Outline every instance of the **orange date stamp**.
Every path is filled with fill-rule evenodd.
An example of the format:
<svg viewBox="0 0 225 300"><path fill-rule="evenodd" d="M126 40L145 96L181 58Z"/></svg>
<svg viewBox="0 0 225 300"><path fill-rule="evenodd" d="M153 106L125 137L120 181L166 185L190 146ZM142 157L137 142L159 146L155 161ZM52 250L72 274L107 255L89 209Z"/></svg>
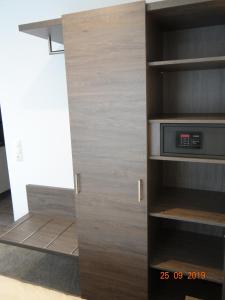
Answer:
<svg viewBox="0 0 225 300"><path fill-rule="evenodd" d="M185 273L181 272L160 272L160 280L171 280L169 279L177 280L181 280L185 278L185 279L192 280L198 280L196 279L202 280L206 279L207 274L205 273L207 272L189 272Z"/></svg>

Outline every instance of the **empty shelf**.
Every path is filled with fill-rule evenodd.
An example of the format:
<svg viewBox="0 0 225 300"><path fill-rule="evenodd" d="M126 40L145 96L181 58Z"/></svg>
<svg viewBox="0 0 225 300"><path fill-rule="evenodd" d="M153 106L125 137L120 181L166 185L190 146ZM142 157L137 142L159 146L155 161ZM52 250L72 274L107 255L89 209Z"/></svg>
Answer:
<svg viewBox="0 0 225 300"><path fill-rule="evenodd" d="M224 276L223 277L223 272L222 268L221 270L215 268L189 263L185 263L184 261L175 259L173 260L168 259L168 260L161 262L160 261L152 264L152 267L156 269L171 272L182 272L183 274L188 276L189 272L196 272L196 273L200 272L204 272L207 274L206 279L207 280L213 282L222 284Z"/></svg>
<svg viewBox="0 0 225 300"><path fill-rule="evenodd" d="M171 272L183 272L184 275L187 275L191 272L205 272L206 275L205 280L216 283L223 284L224 279L223 262L223 239L184 231L166 231L161 235L161 239L157 243L155 250L151 267L155 269Z"/></svg>
<svg viewBox="0 0 225 300"><path fill-rule="evenodd" d="M197 300L222 300L222 286L219 284L209 282L201 280L189 280L184 278L181 280L159 280L152 287L152 299L157 300ZM160 278L160 271L154 270L154 274L156 278ZM194 298L187 298L187 295Z"/></svg>
<svg viewBox="0 0 225 300"><path fill-rule="evenodd" d="M161 218L184 221L192 222L210 225L225 227L225 194L220 192L216 192L195 190L181 189L177 188L168 188L163 190L155 201L155 205L152 209L151 216Z"/></svg>

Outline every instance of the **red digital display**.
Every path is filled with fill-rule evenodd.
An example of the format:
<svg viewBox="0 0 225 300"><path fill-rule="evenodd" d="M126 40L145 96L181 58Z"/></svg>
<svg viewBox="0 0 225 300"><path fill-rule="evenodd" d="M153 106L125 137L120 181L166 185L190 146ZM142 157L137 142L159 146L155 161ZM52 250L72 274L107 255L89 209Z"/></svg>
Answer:
<svg viewBox="0 0 225 300"><path fill-rule="evenodd" d="M180 137L183 138L190 138L190 134L180 134Z"/></svg>
<svg viewBox="0 0 225 300"><path fill-rule="evenodd" d="M182 148L196 149L200 149L201 147L202 134L199 132L177 132L176 137L176 146Z"/></svg>

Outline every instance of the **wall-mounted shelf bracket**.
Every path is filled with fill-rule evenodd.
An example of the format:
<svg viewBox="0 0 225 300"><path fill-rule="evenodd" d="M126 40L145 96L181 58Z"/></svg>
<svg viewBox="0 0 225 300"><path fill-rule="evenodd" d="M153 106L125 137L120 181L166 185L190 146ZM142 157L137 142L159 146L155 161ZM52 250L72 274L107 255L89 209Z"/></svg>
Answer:
<svg viewBox="0 0 225 300"><path fill-rule="evenodd" d="M48 20L19 25L19 31L36 36L40 38L42 38L48 41L49 53L51 55L59 54L63 54L64 50L63 49L57 50L53 50L53 42L63 45L64 45L62 27L62 20L63 19L60 18L56 19Z"/></svg>
<svg viewBox="0 0 225 300"><path fill-rule="evenodd" d="M50 35L49 33L48 39L49 53L49 55L63 54L64 53L64 49L57 50L53 50L52 43L51 33Z"/></svg>

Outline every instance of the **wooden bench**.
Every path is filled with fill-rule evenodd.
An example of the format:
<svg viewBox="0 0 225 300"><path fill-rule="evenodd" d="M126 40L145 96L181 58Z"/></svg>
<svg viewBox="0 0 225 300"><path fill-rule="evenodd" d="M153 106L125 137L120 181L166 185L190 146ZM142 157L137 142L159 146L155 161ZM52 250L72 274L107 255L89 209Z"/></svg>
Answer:
<svg viewBox="0 0 225 300"><path fill-rule="evenodd" d="M78 245L76 227L74 196L73 190L57 188L37 186L30 186L27 187L28 204L30 213L13 224L7 231L0 235L0 243L9 244L22 247L29 248L41 251L52 252L59 254L78 256Z"/></svg>

